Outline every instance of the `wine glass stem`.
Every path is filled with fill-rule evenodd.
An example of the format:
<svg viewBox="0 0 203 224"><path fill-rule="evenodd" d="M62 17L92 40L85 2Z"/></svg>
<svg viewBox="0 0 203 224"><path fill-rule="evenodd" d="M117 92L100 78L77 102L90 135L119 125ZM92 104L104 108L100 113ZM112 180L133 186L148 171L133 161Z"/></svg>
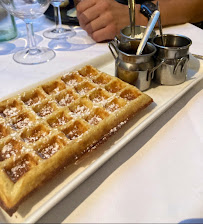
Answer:
<svg viewBox="0 0 203 224"><path fill-rule="evenodd" d="M29 54L36 54L38 50L37 51L36 43L33 30L33 23L31 22L27 22L26 25L27 33L27 37L29 52Z"/></svg>
<svg viewBox="0 0 203 224"><path fill-rule="evenodd" d="M60 10L60 6L56 6L54 7L54 11L56 26L56 30L60 30L62 28L61 15Z"/></svg>

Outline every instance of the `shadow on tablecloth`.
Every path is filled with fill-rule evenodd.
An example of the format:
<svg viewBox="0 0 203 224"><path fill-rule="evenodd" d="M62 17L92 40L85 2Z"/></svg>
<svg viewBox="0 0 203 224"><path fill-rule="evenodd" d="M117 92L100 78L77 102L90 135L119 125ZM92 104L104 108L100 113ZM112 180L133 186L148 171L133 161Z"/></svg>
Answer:
<svg viewBox="0 0 203 224"><path fill-rule="evenodd" d="M195 218L190 218L192 219L187 219L180 222L179 223L179 224L186 223L203 223L203 218L197 218L199 219Z"/></svg>

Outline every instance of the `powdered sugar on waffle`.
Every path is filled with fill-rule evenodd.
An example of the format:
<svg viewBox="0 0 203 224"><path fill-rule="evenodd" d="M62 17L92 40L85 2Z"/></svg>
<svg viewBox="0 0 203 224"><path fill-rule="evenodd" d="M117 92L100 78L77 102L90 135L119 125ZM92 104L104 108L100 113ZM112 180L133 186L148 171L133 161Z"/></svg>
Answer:
<svg viewBox="0 0 203 224"><path fill-rule="evenodd" d="M45 116L52 113L53 112L53 108L49 105L46 105L46 106L42 108L38 114L41 116Z"/></svg>
<svg viewBox="0 0 203 224"><path fill-rule="evenodd" d="M16 151L13 146L11 142L10 142L3 147L1 152L2 154L5 158L9 158L13 155L16 155Z"/></svg>
<svg viewBox="0 0 203 224"><path fill-rule="evenodd" d="M83 105L81 106L82 105L78 105L74 111L74 112L71 113L75 116L80 116L80 117L84 115L85 113L85 115L90 114L90 109L87 107Z"/></svg>
<svg viewBox="0 0 203 224"><path fill-rule="evenodd" d="M97 125L102 119L100 116L96 115L95 115L89 120L87 121L92 125Z"/></svg>
<svg viewBox="0 0 203 224"><path fill-rule="evenodd" d="M65 98L63 98L59 101L59 105L61 106L65 106L70 103L70 102L74 100L74 96L70 94L66 94Z"/></svg>
<svg viewBox="0 0 203 224"><path fill-rule="evenodd" d="M16 122L13 126L17 129L21 129L27 126L30 126L32 122L28 119L30 118L24 118L26 119L21 120L23 119L18 119L20 120Z"/></svg>
<svg viewBox="0 0 203 224"><path fill-rule="evenodd" d="M59 145L56 141L55 143L50 145L47 147L43 149L41 153L42 153L44 158L47 159L49 158L59 150Z"/></svg>
<svg viewBox="0 0 203 224"><path fill-rule="evenodd" d="M70 85L71 86L76 86L78 83L76 79L71 79L67 81L66 80L66 84Z"/></svg>
<svg viewBox="0 0 203 224"><path fill-rule="evenodd" d="M4 115L7 116L11 117L16 116L19 112L19 110L15 107L9 107L11 108L6 108L3 112Z"/></svg>

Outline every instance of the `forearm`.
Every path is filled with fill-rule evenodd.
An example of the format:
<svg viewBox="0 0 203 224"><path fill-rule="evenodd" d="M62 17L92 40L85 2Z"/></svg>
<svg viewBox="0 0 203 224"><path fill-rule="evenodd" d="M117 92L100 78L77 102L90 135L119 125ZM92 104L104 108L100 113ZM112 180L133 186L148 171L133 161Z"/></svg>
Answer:
<svg viewBox="0 0 203 224"><path fill-rule="evenodd" d="M188 22L193 23L203 21L203 1L201 0L159 0L160 9L161 13L161 17L163 25L171 25L184 23Z"/></svg>
<svg viewBox="0 0 203 224"><path fill-rule="evenodd" d="M159 0L159 4L160 8L162 23L163 26L179 24L187 23L188 22L192 23L199 22L203 21L203 0ZM147 21L139 11L140 7L141 6L137 5L136 16L137 24L140 25L146 25ZM157 0L152 2L156 4Z"/></svg>

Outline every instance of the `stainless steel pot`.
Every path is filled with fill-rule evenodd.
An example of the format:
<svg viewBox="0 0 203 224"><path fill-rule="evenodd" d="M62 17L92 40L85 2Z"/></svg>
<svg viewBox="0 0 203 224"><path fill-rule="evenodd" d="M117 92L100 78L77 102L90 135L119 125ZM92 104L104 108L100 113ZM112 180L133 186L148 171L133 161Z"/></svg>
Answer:
<svg viewBox="0 0 203 224"><path fill-rule="evenodd" d="M148 42L147 43L143 51L142 55L136 55L136 53L138 46L140 42L139 40L133 40L135 41L131 41L123 43L117 43L114 41L109 42L109 48L112 54L115 59L115 75L122 80L136 86L137 87L142 91L143 91L149 88L151 83L151 79L153 78L153 74L152 69L154 68L155 64L154 59L153 57L156 52L156 50L155 46Z"/></svg>
<svg viewBox="0 0 203 224"><path fill-rule="evenodd" d="M159 83L165 85L176 85L182 83L186 80L187 72L187 66L189 58L189 48L192 43L192 42L188 37L180 35L166 34L163 36L164 46L162 43L161 36L156 36L152 41L157 50L156 55L156 65L154 69L155 73L154 80Z"/></svg>

